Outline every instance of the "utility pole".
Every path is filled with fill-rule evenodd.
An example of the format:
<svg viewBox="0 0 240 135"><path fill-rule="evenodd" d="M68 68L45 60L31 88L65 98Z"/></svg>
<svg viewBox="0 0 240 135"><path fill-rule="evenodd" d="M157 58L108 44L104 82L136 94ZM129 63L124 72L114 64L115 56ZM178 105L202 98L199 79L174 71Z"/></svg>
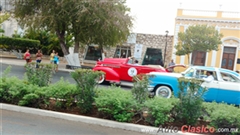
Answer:
<svg viewBox="0 0 240 135"><path fill-rule="evenodd" d="M167 43L167 39L169 31L167 29L166 34L166 41L164 53L164 58L163 63L165 67L166 62L165 64L166 55Z"/></svg>

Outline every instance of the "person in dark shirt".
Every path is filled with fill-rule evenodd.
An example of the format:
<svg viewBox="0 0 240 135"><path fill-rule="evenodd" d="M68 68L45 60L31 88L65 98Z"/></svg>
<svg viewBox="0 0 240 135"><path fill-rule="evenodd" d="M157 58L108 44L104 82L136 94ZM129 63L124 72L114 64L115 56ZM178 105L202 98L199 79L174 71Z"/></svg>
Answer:
<svg viewBox="0 0 240 135"><path fill-rule="evenodd" d="M138 60L135 60L134 63L134 65L139 65L138 62Z"/></svg>

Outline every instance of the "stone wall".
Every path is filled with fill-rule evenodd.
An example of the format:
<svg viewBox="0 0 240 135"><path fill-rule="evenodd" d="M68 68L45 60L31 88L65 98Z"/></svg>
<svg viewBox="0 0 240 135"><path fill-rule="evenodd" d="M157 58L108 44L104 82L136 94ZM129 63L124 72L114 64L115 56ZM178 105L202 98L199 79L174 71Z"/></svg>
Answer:
<svg viewBox="0 0 240 135"><path fill-rule="evenodd" d="M134 54L135 44L141 44L143 45L142 52L142 57L143 58L139 59L140 64L141 63L145 55L147 48L157 48L162 50L162 55L164 55L164 51L166 43L166 35L162 35L146 34L136 33L135 43L125 43L120 46L130 46L131 48L131 52L132 56ZM169 63L171 59L172 55L173 43L173 37L172 35L168 35L167 38L167 44L166 57L165 59L166 63ZM104 50L106 53L107 57L113 57L116 50L116 47L112 47Z"/></svg>

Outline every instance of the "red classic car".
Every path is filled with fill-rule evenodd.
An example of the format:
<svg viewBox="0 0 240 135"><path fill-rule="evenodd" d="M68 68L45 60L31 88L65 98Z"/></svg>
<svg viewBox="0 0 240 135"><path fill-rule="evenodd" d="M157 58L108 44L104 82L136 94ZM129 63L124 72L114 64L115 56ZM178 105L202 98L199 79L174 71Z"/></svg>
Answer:
<svg viewBox="0 0 240 135"><path fill-rule="evenodd" d="M179 66L184 67L184 65L178 65L169 67L166 69L160 66L156 65L139 65L133 64L133 59L131 58L106 58L102 61L97 61L97 63L93 69L95 71L101 71L106 73L100 78L98 83L102 83L105 81L107 81L116 83L129 82L133 82L132 77L139 74L143 74L153 72L153 71L158 72L171 72L174 67Z"/></svg>

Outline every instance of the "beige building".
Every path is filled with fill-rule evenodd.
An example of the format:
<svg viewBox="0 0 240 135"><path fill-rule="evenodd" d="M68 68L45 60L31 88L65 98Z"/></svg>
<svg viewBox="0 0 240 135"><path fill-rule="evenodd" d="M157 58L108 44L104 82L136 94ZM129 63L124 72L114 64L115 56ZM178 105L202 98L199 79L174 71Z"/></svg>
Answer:
<svg viewBox="0 0 240 135"><path fill-rule="evenodd" d="M182 9L178 9L175 24L174 40L173 44L176 45L178 41L178 32L184 32L189 26L199 24L206 24L210 26L214 26L216 30L223 34L222 42L219 46L218 51L204 52L197 51L192 53L190 56L190 62L192 59L193 54L196 55L196 60L192 63L195 65L209 66L229 69L232 70L240 70L240 12L214 11L194 10ZM175 54L176 50L173 46L173 52L172 57L177 64L182 64L189 65L187 56L176 56Z"/></svg>
<svg viewBox="0 0 240 135"><path fill-rule="evenodd" d="M173 44L173 36L169 35L163 35L145 34L135 33L130 35L127 42L126 40L126 43L119 45L115 47L104 48L105 54L106 57L119 58L125 58L133 56L134 57L139 60L139 63L145 65L159 65L160 61L164 59L165 46L167 46L166 49L166 57L165 59L166 63L169 63L171 59ZM85 49L84 62L87 63L95 63L100 57L101 59L101 53L97 45L91 45L93 46L89 46Z"/></svg>

